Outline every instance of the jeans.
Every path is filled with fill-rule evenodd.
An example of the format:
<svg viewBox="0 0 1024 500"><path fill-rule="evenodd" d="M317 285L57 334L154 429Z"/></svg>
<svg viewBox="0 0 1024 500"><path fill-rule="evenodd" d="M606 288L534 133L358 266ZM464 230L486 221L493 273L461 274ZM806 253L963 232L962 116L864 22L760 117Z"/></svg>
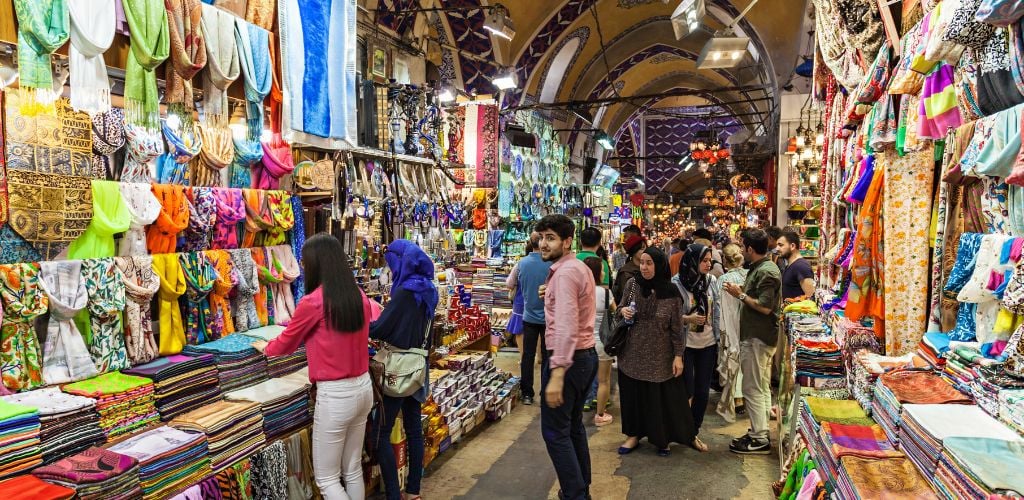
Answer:
<svg viewBox="0 0 1024 500"><path fill-rule="evenodd" d="M585 403L594 401L597 399L597 395L599 384L597 377L596 376L588 391L585 398Z"/></svg>
<svg viewBox="0 0 1024 500"><path fill-rule="evenodd" d="M536 364L536 357L538 350L538 343L542 343L544 334L546 329L546 325L524 322L523 327L522 340L523 344L522 355L520 366L521 372L521 392L523 397L535 397L534 382L534 371Z"/></svg>
<svg viewBox="0 0 1024 500"><path fill-rule="evenodd" d="M544 389L550 379L549 359L545 354L542 370L541 427L548 454L555 468L561 490L561 498L569 500L582 500L588 498L591 481L591 464L586 430L583 421L583 407L585 395L596 376L597 364L597 354L593 348L576 351L573 363L565 372L563 390L563 404L557 408L550 408L544 401Z"/></svg>
<svg viewBox="0 0 1024 500"><path fill-rule="evenodd" d="M768 346L763 341L756 339L747 339L740 342L740 361L742 377L742 392L751 426L748 436L759 441L766 441L770 438L768 426L770 418L771 398L770 380L772 359L775 351L775 346Z"/></svg>
<svg viewBox="0 0 1024 500"><path fill-rule="evenodd" d="M325 500L362 500L365 496L362 465L363 444L367 420L373 401L373 393L369 374L348 379L317 382L317 393L312 434L312 456L315 480Z"/></svg>
<svg viewBox="0 0 1024 500"><path fill-rule="evenodd" d="M406 485L406 492L412 495L419 495L423 472L424 442L421 420L421 403L412 396L397 398L383 396L383 415L378 415L372 435L376 439L375 450L385 488L387 500L397 500L401 498L396 459L390 441L390 435L399 412L404 416L402 420L407 440L409 473Z"/></svg>
<svg viewBox="0 0 1024 500"><path fill-rule="evenodd" d="M717 373L718 349L717 344L705 348L697 349L686 347L684 354L684 378L687 391L691 396L692 400L690 405L696 432L699 433L709 402L709 394L712 381Z"/></svg>

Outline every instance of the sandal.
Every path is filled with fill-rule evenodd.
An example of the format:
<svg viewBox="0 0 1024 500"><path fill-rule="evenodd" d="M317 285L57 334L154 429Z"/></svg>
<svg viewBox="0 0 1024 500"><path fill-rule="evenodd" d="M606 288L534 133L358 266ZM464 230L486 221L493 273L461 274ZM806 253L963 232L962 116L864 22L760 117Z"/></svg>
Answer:
<svg viewBox="0 0 1024 500"><path fill-rule="evenodd" d="M703 442L699 437L695 437L692 443L691 442L691 447L702 453L710 451L708 445Z"/></svg>

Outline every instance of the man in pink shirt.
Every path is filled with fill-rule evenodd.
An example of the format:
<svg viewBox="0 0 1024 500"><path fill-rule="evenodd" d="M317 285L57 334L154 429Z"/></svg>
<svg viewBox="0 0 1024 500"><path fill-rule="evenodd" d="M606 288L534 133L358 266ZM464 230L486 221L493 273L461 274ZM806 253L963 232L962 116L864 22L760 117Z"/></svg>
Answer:
<svg viewBox="0 0 1024 500"><path fill-rule="evenodd" d="M542 379L541 429L548 453L556 470L560 486L559 499L585 500L590 498L591 468L587 436L583 421L583 408L588 390L596 376L597 362L594 335L596 311L594 276L588 267L577 259L572 249L576 226L564 215L557 214L543 217L534 230L541 234L540 249L542 260L552 263L544 291L546 331L544 337Z"/></svg>

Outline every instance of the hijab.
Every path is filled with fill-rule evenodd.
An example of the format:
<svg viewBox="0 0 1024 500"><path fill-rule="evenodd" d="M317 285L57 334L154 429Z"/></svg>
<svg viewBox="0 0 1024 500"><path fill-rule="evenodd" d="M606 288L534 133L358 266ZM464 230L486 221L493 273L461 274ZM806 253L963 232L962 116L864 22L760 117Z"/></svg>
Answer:
<svg viewBox="0 0 1024 500"><path fill-rule="evenodd" d="M414 242L399 238L388 245L384 256L392 275L392 295L399 289L407 290L415 296L418 305L425 307L427 312L432 316L439 300L437 290L433 282L434 276L434 263Z"/></svg>
<svg viewBox="0 0 1024 500"><path fill-rule="evenodd" d="M676 297L680 297L679 289L671 282L671 273L667 257L661 250L651 247L645 250L644 253L650 256L654 263L655 269L655 275L649 280L644 277L642 273L638 272L634 278L642 293L645 298L650 296L652 291L655 293L658 299L667 299Z"/></svg>
<svg viewBox="0 0 1024 500"><path fill-rule="evenodd" d="M700 273L699 269L701 262L707 254L711 253L711 248L699 243L689 244L681 259L679 271L679 279L684 288L693 294L694 298L692 309L688 314L696 313L703 315L708 313L708 307L707 293L710 282L708 275Z"/></svg>

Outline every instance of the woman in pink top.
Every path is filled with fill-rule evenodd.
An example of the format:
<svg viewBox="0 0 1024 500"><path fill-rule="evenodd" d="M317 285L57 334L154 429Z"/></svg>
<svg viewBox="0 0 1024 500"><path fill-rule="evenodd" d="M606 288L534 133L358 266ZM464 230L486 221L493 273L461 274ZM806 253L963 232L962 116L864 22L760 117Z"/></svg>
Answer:
<svg viewBox="0 0 1024 500"><path fill-rule="evenodd" d="M302 344L306 345L310 379L317 387L312 450L315 480L325 500L362 500L365 496L361 462L366 423L373 399L372 385L368 372L368 340L369 324L378 311L357 285L340 243L335 237L322 232L307 240L303 247L306 294L300 301L290 323L281 335L269 343L256 341L253 346L271 357L291 354Z"/></svg>

